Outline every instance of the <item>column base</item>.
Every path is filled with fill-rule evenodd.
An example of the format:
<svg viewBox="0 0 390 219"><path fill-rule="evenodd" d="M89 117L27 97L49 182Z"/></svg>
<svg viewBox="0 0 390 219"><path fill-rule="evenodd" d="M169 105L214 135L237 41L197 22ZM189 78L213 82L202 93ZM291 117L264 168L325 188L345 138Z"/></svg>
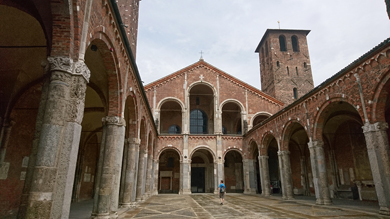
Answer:
<svg viewBox="0 0 390 219"><path fill-rule="evenodd" d="M113 213L108 214L110 213L98 214L92 214L91 217L93 219L114 219L118 218L118 213L116 212L111 212Z"/></svg>
<svg viewBox="0 0 390 219"><path fill-rule="evenodd" d="M390 215L390 209L387 207L380 207L379 214L386 215Z"/></svg>
<svg viewBox="0 0 390 219"><path fill-rule="evenodd" d="M179 193L181 195L188 195L192 194L191 190L187 189L182 189L184 190L180 190Z"/></svg>
<svg viewBox="0 0 390 219"><path fill-rule="evenodd" d="M243 194L253 195L257 194L256 191L257 190L250 189L246 189L248 190L244 190Z"/></svg>

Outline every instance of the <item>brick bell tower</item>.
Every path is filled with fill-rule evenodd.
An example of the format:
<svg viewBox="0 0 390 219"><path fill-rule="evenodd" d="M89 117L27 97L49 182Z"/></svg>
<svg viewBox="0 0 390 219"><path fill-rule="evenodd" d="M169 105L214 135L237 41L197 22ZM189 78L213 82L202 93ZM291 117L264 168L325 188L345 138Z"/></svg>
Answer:
<svg viewBox="0 0 390 219"><path fill-rule="evenodd" d="M262 91L284 102L287 106L313 89L314 87L307 41L307 36L311 30L270 29L268 28L255 51L259 54L260 65L261 87Z"/></svg>

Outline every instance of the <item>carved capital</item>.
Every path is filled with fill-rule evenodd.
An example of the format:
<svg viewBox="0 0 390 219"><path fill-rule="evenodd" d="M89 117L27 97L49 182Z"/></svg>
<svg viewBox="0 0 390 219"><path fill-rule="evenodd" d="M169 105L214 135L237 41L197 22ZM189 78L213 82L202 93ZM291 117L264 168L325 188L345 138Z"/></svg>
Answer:
<svg viewBox="0 0 390 219"><path fill-rule="evenodd" d="M116 116L105 116L107 117L103 117L102 120L103 125L110 125L125 126L125 120L123 118Z"/></svg>
<svg viewBox="0 0 390 219"><path fill-rule="evenodd" d="M324 146L324 142L319 140L315 140L313 141L309 141L308 144L309 149L312 149L318 147L322 147Z"/></svg>
<svg viewBox="0 0 390 219"><path fill-rule="evenodd" d="M90 75L90 71L84 62L80 60L74 63L72 59L68 57L59 56L55 56L53 57L48 57L47 59L50 67L50 71L58 71L65 72L71 75L79 76L83 76L84 79L88 82L89 82Z"/></svg>
<svg viewBox="0 0 390 219"><path fill-rule="evenodd" d="M362 125L363 133L373 132L382 131L386 131L388 128L388 124L384 122L378 122L373 124L367 123L363 126Z"/></svg>
<svg viewBox="0 0 390 219"><path fill-rule="evenodd" d="M290 151L278 151L278 155L280 156L289 155L290 153Z"/></svg>

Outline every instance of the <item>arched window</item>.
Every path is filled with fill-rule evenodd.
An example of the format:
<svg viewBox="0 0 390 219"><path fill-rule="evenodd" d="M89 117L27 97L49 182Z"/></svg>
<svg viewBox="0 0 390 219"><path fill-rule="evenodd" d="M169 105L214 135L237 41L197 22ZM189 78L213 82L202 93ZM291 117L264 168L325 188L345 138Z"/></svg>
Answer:
<svg viewBox="0 0 390 219"><path fill-rule="evenodd" d="M181 132L181 130L179 126L175 125L171 125L168 130L168 133L171 134L180 134Z"/></svg>
<svg viewBox="0 0 390 219"><path fill-rule="evenodd" d="M284 35L280 35L279 37L280 51L287 51L286 44L286 39Z"/></svg>
<svg viewBox="0 0 390 219"><path fill-rule="evenodd" d="M206 113L201 110L197 109L193 110L192 110L190 114L190 133L193 134L207 134L207 123L208 121Z"/></svg>
<svg viewBox="0 0 390 219"><path fill-rule="evenodd" d="M307 64L308 63L304 62L304 68L307 68Z"/></svg>
<svg viewBox="0 0 390 219"><path fill-rule="evenodd" d="M293 91L294 99L298 99L298 95L297 88L293 88Z"/></svg>
<svg viewBox="0 0 390 219"><path fill-rule="evenodd" d="M295 52L299 52L299 47L298 38L296 36L292 36L291 38L293 50Z"/></svg>
<svg viewBox="0 0 390 219"><path fill-rule="evenodd" d="M287 73L289 76L289 67L287 67Z"/></svg>
<svg viewBox="0 0 390 219"><path fill-rule="evenodd" d="M277 64L277 67L280 67L280 62L278 60L276 64Z"/></svg>
<svg viewBox="0 0 390 219"><path fill-rule="evenodd" d="M296 68L296 75L298 76L299 75L297 66Z"/></svg>

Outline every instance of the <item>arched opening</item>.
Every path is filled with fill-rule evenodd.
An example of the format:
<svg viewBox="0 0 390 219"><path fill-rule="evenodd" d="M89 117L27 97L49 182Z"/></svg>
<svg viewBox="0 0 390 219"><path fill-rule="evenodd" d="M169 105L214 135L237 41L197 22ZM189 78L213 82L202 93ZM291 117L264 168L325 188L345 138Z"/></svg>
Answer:
<svg viewBox="0 0 390 219"><path fill-rule="evenodd" d="M222 108L222 125L225 129L223 133L226 134L231 134L233 135L242 134L241 117L241 109L239 105L233 102L229 102L229 103L224 104Z"/></svg>
<svg viewBox="0 0 390 219"><path fill-rule="evenodd" d="M181 134L182 116L182 109L180 105L180 104L175 101L167 101L162 104L160 111L160 134Z"/></svg>
<svg viewBox="0 0 390 219"><path fill-rule="evenodd" d="M299 52L299 44L297 36L295 36L295 35L291 37L291 40L294 53L295 52Z"/></svg>
<svg viewBox="0 0 390 219"><path fill-rule="evenodd" d="M275 138L273 138L270 142L267 149L268 159L269 172L270 184L272 186L271 191L271 193L280 193L281 191L281 184L279 168L278 149L278 145Z"/></svg>
<svg viewBox="0 0 390 219"><path fill-rule="evenodd" d="M286 39L284 35L280 35L279 37L279 41L280 51L287 51L286 43Z"/></svg>
<svg viewBox="0 0 390 219"><path fill-rule="evenodd" d="M42 89L43 79L43 71L41 65L42 60L46 60L49 44L45 37L45 27L41 26L37 13L32 13L22 5L18 5L22 10L4 5L0 5L0 15L1 13L0 25L1 29L0 40L2 46L8 46L0 48L0 146L0 188L2 188L0 194L0 219L9 215L16 215L21 201L23 187L25 183L28 163L31 153ZM15 6L19 3L17 2L8 0ZM0 4L8 4L5 0ZM43 2L41 6L47 6ZM35 6L31 1L29 4ZM28 2L20 2L24 4Z"/></svg>
<svg viewBox="0 0 390 219"><path fill-rule="evenodd" d="M158 192L161 193L178 193L180 188L179 189L180 177L180 156L176 150L170 149L168 149L163 151L160 155L159 160L159 165L158 188Z"/></svg>
<svg viewBox="0 0 390 219"><path fill-rule="evenodd" d="M191 158L191 193L213 193L215 188L214 181L215 183L214 174L214 162L212 154L208 150L204 149L197 149L193 154Z"/></svg>
<svg viewBox="0 0 390 219"><path fill-rule="evenodd" d="M214 94L212 89L208 86L203 84L199 84L191 88L189 97L190 105L190 134L214 134Z"/></svg>
<svg viewBox="0 0 390 219"><path fill-rule="evenodd" d="M253 126L254 126L261 123L263 121L270 117L269 115L261 114L258 115L257 114L253 120Z"/></svg>
<svg viewBox="0 0 390 219"><path fill-rule="evenodd" d="M256 193L260 194L261 192L262 194L262 188L260 176L259 161L259 153L258 146L253 140L250 145L251 159L252 160L248 161L253 163L253 174L250 174L250 181L252 181L254 180L255 187L256 189Z"/></svg>
<svg viewBox="0 0 390 219"><path fill-rule="evenodd" d="M309 195L314 191L309 182L309 176L312 176L311 171L310 155L308 149L308 144L309 140L306 132L304 128L301 124L294 122L286 129L290 130L285 134L287 139L286 140L288 143L288 149L290 153L291 173L292 173L293 193L295 195ZM312 177L310 177L310 182L312 182ZM312 189L312 191L309 190Z"/></svg>
<svg viewBox="0 0 390 219"><path fill-rule="evenodd" d="M242 157L240 153L236 151L233 150L226 153L224 160L224 176L225 180L224 180L226 188L226 192L231 193L241 193L244 191L243 172L243 166Z"/></svg>
<svg viewBox="0 0 390 219"><path fill-rule="evenodd" d="M298 93L297 88L293 88L293 97L294 99L298 99Z"/></svg>
<svg viewBox="0 0 390 219"><path fill-rule="evenodd" d="M329 161L326 166L329 173L329 185L331 196L349 199L358 199L376 201L377 199L372 176L365 139L362 128L363 124L360 116L354 107L347 102L339 101L334 101L326 107L321 116L323 120L323 129L322 136L324 144L325 160ZM361 185L359 193L357 185Z"/></svg>

